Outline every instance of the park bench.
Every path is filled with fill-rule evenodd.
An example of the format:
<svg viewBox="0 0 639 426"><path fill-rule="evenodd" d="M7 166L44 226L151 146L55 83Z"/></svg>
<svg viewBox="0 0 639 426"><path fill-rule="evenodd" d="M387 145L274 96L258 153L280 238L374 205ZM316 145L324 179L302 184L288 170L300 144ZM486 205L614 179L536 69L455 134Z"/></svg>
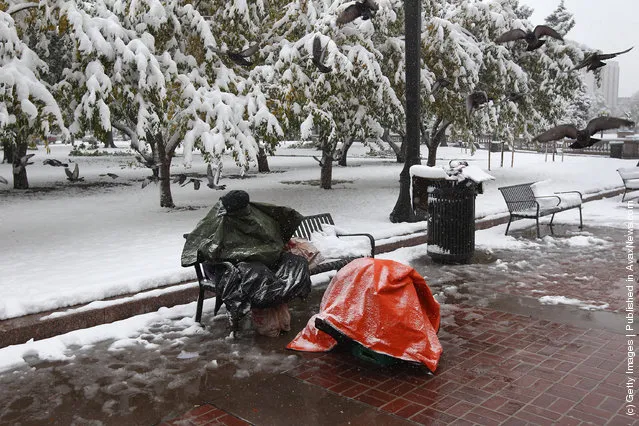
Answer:
<svg viewBox="0 0 639 426"><path fill-rule="evenodd" d="M306 216L296 230L293 237L301 238L310 241L312 234L316 232L322 232L324 225L335 225L332 217L329 212L315 215ZM215 293L215 282L217 278L209 279L204 275L202 264L198 262L194 264L195 270L199 285L199 292L196 310L196 315L195 320L201 324L202 309L206 291ZM336 259L329 259L319 264L310 270L311 275L317 274L334 270L338 270L358 257L364 256L356 256L354 257L344 257ZM341 233L337 232L337 237L368 237L371 247L371 252L370 256L374 258L375 248L375 241L372 235L364 233ZM217 298L216 303L216 312L221 304L221 298ZM188 234L183 235L186 238Z"/></svg>
<svg viewBox="0 0 639 426"><path fill-rule="evenodd" d="M583 200L582 194L578 191L555 192L555 195L541 196L536 196L533 190L534 182L502 187L498 188L501 192L507 205L510 215L507 227L505 233L506 236L513 219L529 218L536 220L537 237L540 238L539 222L539 218L548 215L552 215L549 225L552 233L552 227L555 214L564 211L575 208L579 208L580 220L580 224L579 228L583 229L582 212L581 208ZM562 197L561 194L576 194L572 197Z"/></svg>
<svg viewBox="0 0 639 426"><path fill-rule="evenodd" d="M624 168L616 169L623 181L624 187L624 193L622 197L622 202L625 201L626 194L630 191L639 190L639 167L635 167L631 168Z"/></svg>

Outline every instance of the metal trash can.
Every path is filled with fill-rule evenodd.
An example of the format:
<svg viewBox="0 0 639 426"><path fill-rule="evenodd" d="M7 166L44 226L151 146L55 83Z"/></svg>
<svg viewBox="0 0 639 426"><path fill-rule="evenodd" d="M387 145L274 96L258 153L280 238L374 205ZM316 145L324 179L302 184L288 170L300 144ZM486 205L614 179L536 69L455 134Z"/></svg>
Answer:
<svg viewBox="0 0 639 426"><path fill-rule="evenodd" d="M623 149L624 143L621 141L612 141L609 143L610 153L610 158L619 158L619 159L623 158Z"/></svg>
<svg viewBox="0 0 639 426"><path fill-rule="evenodd" d="M482 184L468 179L461 181L442 179L425 178L413 176L413 207L417 213L426 213L428 223L427 240L427 253L435 262L448 264L461 263L468 263L474 254L475 244L475 199L477 194L482 193Z"/></svg>
<svg viewBox="0 0 639 426"><path fill-rule="evenodd" d="M447 180L428 183L428 213L427 254L435 261L439 263L469 263L475 251L475 197L481 190L481 185L467 179L461 182Z"/></svg>

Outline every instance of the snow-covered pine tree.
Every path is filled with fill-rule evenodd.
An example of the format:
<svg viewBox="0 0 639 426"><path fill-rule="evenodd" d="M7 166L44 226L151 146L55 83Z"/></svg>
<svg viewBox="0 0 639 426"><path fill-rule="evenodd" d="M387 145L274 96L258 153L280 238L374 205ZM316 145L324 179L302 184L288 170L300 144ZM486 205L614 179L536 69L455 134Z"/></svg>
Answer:
<svg viewBox="0 0 639 426"><path fill-rule="evenodd" d="M574 20L574 14L567 10L564 0L560 0L560 2L556 9L549 15L545 19L546 24L557 31L560 34L565 37L568 33L576 24Z"/></svg>
<svg viewBox="0 0 639 426"><path fill-rule="evenodd" d="M15 189L27 189L29 186L26 168L26 159L29 137L35 134L45 139L52 125L67 132L59 106L42 76L47 70L47 66L22 39L25 29L36 25L37 21L32 13L36 9L4 4L5 10L0 10L0 131L3 139L13 150L13 183Z"/></svg>

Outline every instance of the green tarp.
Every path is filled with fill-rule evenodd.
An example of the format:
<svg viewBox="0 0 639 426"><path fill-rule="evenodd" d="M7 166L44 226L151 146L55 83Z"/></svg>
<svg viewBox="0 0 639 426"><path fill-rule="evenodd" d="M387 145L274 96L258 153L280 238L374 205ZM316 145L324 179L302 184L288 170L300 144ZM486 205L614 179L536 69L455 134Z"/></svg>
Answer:
<svg viewBox="0 0 639 426"><path fill-rule="evenodd" d="M192 232L188 236L182 254L181 260L182 266L190 266L197 262L220 262L224 261L237 262L241 261L250 262L260 262L270 267L275 265L285 245L289 240L303 219L302 215L293 209L286 207L256 202L251 202L243 208L229 212L224 209L222 201L218 201L205 218L201 220Z"/></svg>

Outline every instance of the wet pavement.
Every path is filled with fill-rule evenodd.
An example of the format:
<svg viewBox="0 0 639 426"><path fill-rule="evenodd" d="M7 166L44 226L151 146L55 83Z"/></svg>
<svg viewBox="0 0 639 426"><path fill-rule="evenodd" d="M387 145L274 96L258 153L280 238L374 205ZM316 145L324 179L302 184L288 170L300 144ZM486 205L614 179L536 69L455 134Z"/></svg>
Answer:
<svg viewBox="0 0 639 426"><path fill-rule="evenodd" d="M529 229L513 233L515 238L502 248L479 248L472 265L436 265L425 255L410 262L427 280L442 305L442 325L439 335L444 351L436 375L412 366L376 367L342 353L313 354L287 351L284 347L319 308L323 288L315 288L308 300L291 303L292 332L273 339L254 335L247 320L239 339L229 338L225 316L204 315L204 331L189 318L171 318L149 325L136 338L102 342L91 347L72 347L71 360L51 362L34 356L26 358L28 366L0 374L0 424L123 425L190 424L331 424L393 425L398 424L599 424L630 425L635 419L624 414L626 347L624 334L626 261L624 229L589 227L583 232L571 227L555 226L555 236L537 240ZM541 304L543 296L561 296L582 301L580 306Z"/></svg>

